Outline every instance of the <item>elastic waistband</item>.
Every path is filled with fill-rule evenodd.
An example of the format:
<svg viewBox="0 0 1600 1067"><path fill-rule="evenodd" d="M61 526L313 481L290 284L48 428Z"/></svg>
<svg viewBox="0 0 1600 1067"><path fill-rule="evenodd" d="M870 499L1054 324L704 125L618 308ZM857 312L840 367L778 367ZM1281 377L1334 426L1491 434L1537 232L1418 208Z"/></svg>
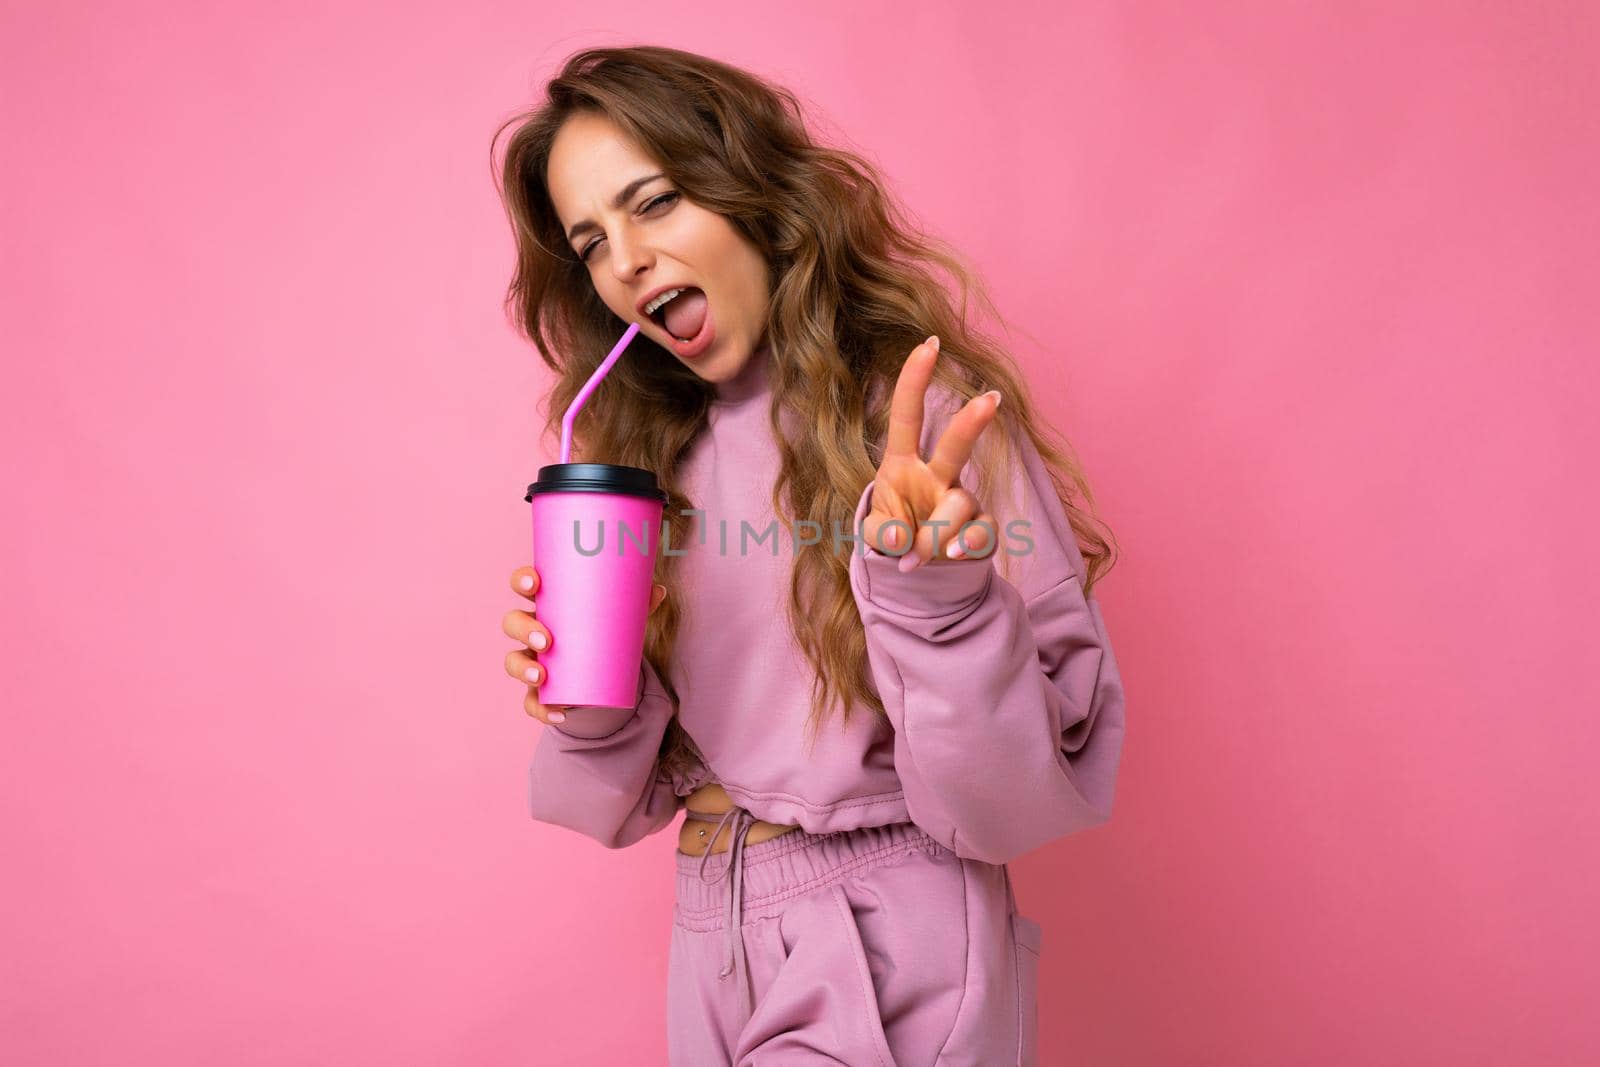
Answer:
<svg viewBox="0 0 1600 1067"><path fill-rule="evenodd" d="M813 835L799 828L774 838L744 847L742 864L744 908L748 910L807 891L817 884L897 854L920 850L936 855L951 851L911 822ZM723 924L729 885L721 876L732 860L732 849L703 856L676 852L676 896L679 918L712 929Z"/></svg>

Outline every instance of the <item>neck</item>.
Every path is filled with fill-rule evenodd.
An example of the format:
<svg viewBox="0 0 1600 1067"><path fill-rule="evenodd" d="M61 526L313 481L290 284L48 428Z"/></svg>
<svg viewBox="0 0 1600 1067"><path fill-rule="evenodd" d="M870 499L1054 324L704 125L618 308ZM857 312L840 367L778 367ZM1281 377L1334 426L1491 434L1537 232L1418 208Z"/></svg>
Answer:
<svg viewBox="0 0 1600 1067"><path fill-rule="evenodd" d="M763 394L768 390L770 383L771 343L765 343L752 353L736 374L726 381L715 383L717 403L734 404L743 402Z"/></svg>

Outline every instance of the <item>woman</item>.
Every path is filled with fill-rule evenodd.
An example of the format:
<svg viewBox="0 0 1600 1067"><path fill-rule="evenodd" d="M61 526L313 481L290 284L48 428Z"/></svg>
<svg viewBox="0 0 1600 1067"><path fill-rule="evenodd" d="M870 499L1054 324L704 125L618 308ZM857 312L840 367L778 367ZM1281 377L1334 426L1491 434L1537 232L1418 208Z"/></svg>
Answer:
<svg viewBox="0 0 1600 1067"><path fill-rule="evenodd" d="M870 164L810 139L793 96L743 71L679 50L639 47L586 50L569 59L539 110L514 118L501 178L519 252L508 303L557 379L544 407L548 434L628 322L642 331L576 420L573 457L652 468L670 494L636 707L559 709L539 702L539 651L560 640L530 610L509 612L507 671L526 686L525 710L547 724L530 765L531 814L620 848L664 828L683 807L669 969L669 1046L672 1063L1033 1064L1039 925L1016 910L1007 860L1109 818L1124 726L1122 684L1091 588L1111 553L1066 486L1093 502L1074 463L1043 434L1015 364L967 324L928 266L941 264L961 283L963 312L972 280L960 263L903 224ZM539 575L529 566L513 572L513 587L536 603Z"/></svg>

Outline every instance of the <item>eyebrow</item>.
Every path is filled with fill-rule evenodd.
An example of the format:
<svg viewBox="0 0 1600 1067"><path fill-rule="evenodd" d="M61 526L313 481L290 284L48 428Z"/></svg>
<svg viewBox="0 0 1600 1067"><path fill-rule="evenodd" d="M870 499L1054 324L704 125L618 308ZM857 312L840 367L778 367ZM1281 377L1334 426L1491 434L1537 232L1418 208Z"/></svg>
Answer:
<svg viewBox="0 0 1600 1067"><path fill-rule="evenodd" d="M642 187L651 181L666 177L661 173L656 173L634 179L622 188L613 199L611 205L613 209L620 210L629 199ZM593 220L585 219L574 224L567 232L569 243L581 234L600 228Z"/></svg>

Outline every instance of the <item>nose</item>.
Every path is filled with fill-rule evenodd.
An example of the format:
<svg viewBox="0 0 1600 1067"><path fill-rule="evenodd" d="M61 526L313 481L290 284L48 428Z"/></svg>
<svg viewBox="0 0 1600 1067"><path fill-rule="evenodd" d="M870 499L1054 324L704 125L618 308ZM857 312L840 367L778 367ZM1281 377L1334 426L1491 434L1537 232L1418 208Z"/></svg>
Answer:
<svg viewBox="0 0 1600 1067"><path fill-rule="evenodd" d="M643 239L635 240L635 235L630 232L622 232L611 238L610 263L615 277L622 283L629 283L649 270L653 262L653 251Z"/></svg>

